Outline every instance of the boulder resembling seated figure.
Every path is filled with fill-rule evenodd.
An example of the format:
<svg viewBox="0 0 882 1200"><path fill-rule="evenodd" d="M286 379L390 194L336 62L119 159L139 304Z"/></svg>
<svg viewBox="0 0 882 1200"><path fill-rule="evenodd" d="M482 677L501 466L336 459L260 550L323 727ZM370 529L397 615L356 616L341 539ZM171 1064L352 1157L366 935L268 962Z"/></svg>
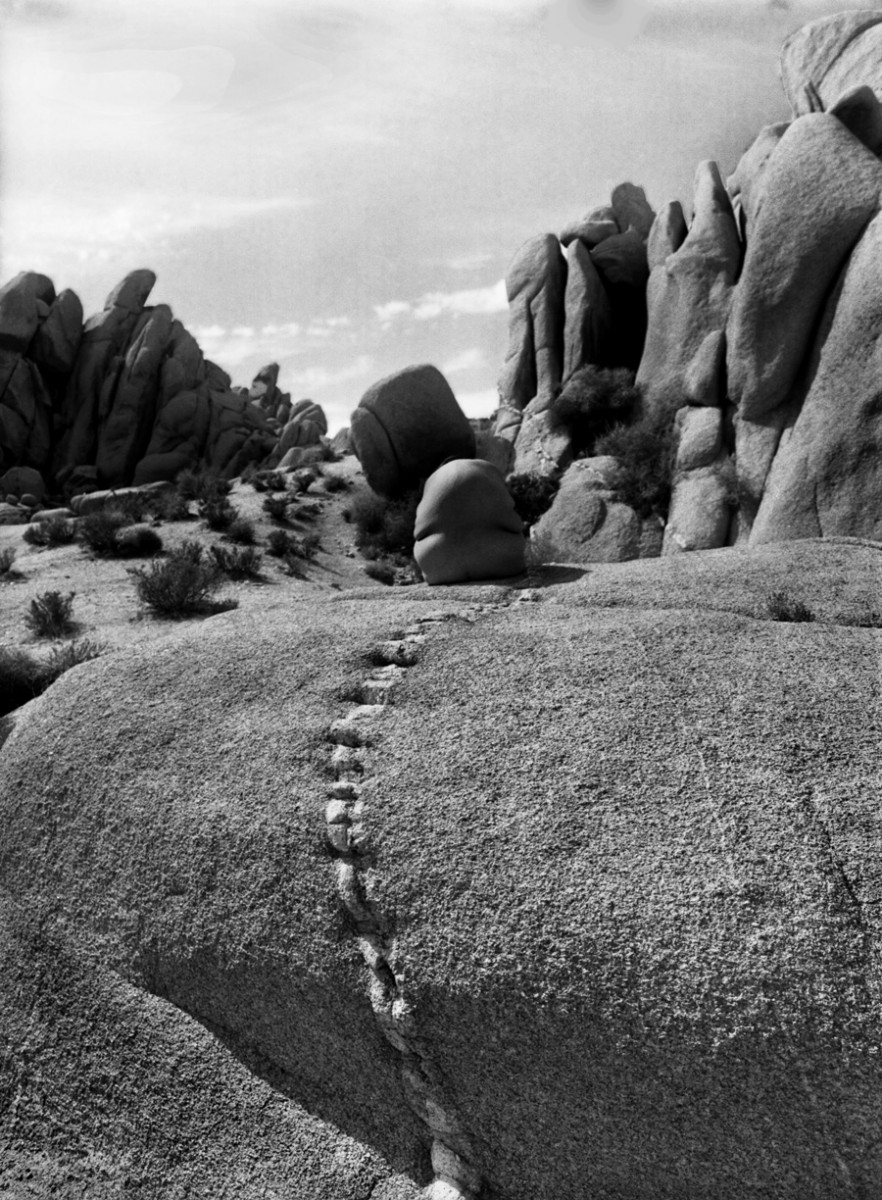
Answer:
<svg viewBox="0 0 882 1200"><path fill-rule="evenodd" d="M414 556L427 582L431 585L504 578L520 574L525 570L525 542L522 522L515 511L513 501L500 471L491 463L478 459L453 459L446 462L428 478L416 515Z"/></svg>

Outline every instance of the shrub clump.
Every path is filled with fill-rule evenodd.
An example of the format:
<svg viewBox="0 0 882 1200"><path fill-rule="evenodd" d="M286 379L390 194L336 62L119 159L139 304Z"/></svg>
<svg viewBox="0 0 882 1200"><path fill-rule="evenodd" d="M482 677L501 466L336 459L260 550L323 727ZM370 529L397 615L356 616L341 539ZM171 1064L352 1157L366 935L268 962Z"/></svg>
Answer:
<svg viewBox="0 0 882 1200"><path fill-rule="evenodd" d="M634 508L643 518L655 514L666 519L670 502L675 451L674 432L675 408L661 406L643 413L633 424L615 426L596 440L594 447L595 454L615 456L621 468L615 489L618 499Z"/></svg>
<svg viewBox="0 0 882 1200"><path fill-rule="evenodd" d="M326 493L332 494L350 490L351 482L344 476L332 473L326 473L323 478L323 486Z"/></svg>
<svg viewBox="0 0 882 1200"><path fill-rule="evenodd" d="M265 498L262 505L264 511L274 520L281 522L287 521L290 501L290 497L285 494L281 495L271 495Z"/></svg>
<svg viewBox="0 0 882 1200"><path fill-rule="evenodd" d="M79 519L77 530L77 538L95 554L101 557L113 557L119 554L117 539L118 531L131 523L131 518L119 507L111 506L87 513Z"/></svg>
<svg viewBox="0 0 882 1200"><path fill-rule="evenodd" d="M57 638L70 635L76 627L72 617L72 606L75 593L63 594L57 591L48 591L32 599L28 611L25 616L25 623L36 638Z"/></svg>
<svg viewBox="0 0 882 1200"><path fill-rule="evenodd" d="M506 484L514 502L515 510L527 529L533 526L543 514L550 507L559 488L559 479L536 473L519 473L508 477Z"/></svg>
<svg viewBox="0 0 882 1200"><path fill-rule="evenodd" d="M74 521L60 516L56 516L40 521L33 521L26 527L22 536L24 541L30 545L50 548L73 542L76 536L76 526Z"/></svg>
<svg viewBox="0 0 882 1200"><path fill-rule="evenodd" d="M255 528L253 522L244 517L236 517L231 523L227 529L225 535L229 540L240 545L252 545L255 541Z"/></svg>
<svg viewBox="0 0 882 1200"><path fill-rule="evenodd" d="M766 606L768 614L773 620L789 622L810 622L815 620L815 615L803 602L792 597L787 592L782 590L770 594L766 599Z"/></svg>
<svg viewBox="0 0 882 1200"><path fill-rule="evenodd" d="M219 532L226 532L239 517L238 511L231 503L226 496L200 501L198 505L198 513L212 531Z"/></svg>
<svg viewBox="0 0 882 1200"><path fill-rule="evenodd" d="M211 547L211 555L218 570L222 572L230 578L236 580L260 578L260 571L262 560L261 554L252 546L237 548L216 545Z"/></svg>
<svg viewBox="0 0 882 1200"><path fill-rule="evenodd" d="M551 414L554 425L567 431L570 437L575 457L581 457L594 452L597 439L615 425L627 423L638 410L640 402L640 389L635 385L633 373L624 368L608 369L587 364L573 373L552 404Z"/></svg>
<svg viewBox="0 0 882 1200"><path fill-rule="evenodd" d="M44 686L48 686L53 683L64 673L73 667L99 657L105 650L104 645L87 638L81 638L61 646L53 647L44 669Z"/></svg>
<svg viewBox="0 0 882 1200"><path fill-rule="evenodd" d="M287 482L285 475L277 471L257 471L246 480L257 492L273 492L286 490Z"/></svg>
<svg viewBox="0 0 882 1200"><path fill-rule="evenodd" d="M0 578L9 577L13 574L13 566L16 555L15 547L9 547L0 551Z"/></svg>
<svg viewBox="0 0 882 1200"><path fill-rule="evenodd" d="M139 524L124 527L117 531L115 539L115 553L121 557L151 557L161 552L163 545L162 539L153 528L147 525Z"/></svg>
<svg viewBox="0 0 882 1200"><path fill-rule="evenodd" d="M210 598L221 582L217 565L207 560L201 545L193 541L186 541L164 559L132 572L139 599L157 615L169 617L187 616L206 611Z"/></svg>
<svg viewBox="0 0 882 1200"><path fill-rule="evenodd" d="M229 494L232 489L232 483L211 472L203 471L194 471L188 469L179 473L175 480L175 484L178 494L186 501L196 501L201 502L221 499Z"/></svg>
<svg viewBox="0 0 882 1200"><path fill-rule="evenodd" d="M415 517L420 498L420 491L414 491L394 500L384 499L365 486L355 491L344 513L344 518L356 526L355 544L364 557L371 560L387 557L400 560L409 561L413 554Z"/></svg>

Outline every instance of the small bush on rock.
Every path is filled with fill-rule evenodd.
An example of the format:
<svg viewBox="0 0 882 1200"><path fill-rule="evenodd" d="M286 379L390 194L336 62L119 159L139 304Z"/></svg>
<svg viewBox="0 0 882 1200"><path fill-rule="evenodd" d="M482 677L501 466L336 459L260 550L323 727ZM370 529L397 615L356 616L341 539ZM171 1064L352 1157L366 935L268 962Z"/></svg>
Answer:
<svg viewBox="0 0 882 1200"><path fill-rule="evenodd" d="M609 455L618 459L620 471L616 492L619 499L634 508L643 518L656 514L666 519L670 502L674 459L675 455L674 426L675 408L661 407L642 414L633 424L615 426L595 441L594 450L597 455Z"/></svg>
<svg viewBox="0 0 882 1200"><path fill-rule="evenodd" d="M75 593L71 592L65 595L57 591L47 591L31 600L29 609L24 620L34 636L42 638L57 638L70 635L75 630L75 623L72 618L72 605Z"/></svg>
<svg viewBox="0 0 882 1200"><path fill-rule="evenodd" d="M211 547L211 554L217 568L229 577L236 580L260 578L260 571L262 560L261 554L252 547L232 548L216 545Z"/></svg>
<svg viewBox="0 0 882 1200"><path fill-rule="evenodd" d="M633 373L624 368L608 369L587 365L574 372L554 401L551 410L552 419L556 425L569 433L575 457L581 457L592 452L597 439L616 424L628 422L639 406L640 390L635 386Z"/></svg>
<svg viewBox="0 0 882 1200"><path fill-rule="evenodd" d="M550 507L559 488L559 479L534 473L522 473L509 476L506 483L515 505L515 510L527 529L534 525L543 514Z"/></svg>
<svg viewBox="0 0 882 1200"><path fill-rule="evenodd" d="M37 696L44 686L45 672L43 665L35 656L17 648L0 646L0 715L5 715Z"/></svg>
<svg viewBox="0 0 882 1200"><path fill-rule="evenodd" d="M134 571L137 593L141 601L159 615L169 617L186 616L206 611L210 597L220 584L220 575L216 565L207 561L201 544L187 540L177 549L171 552L165 560L152 563L149 567Z"/></svg>
<svg viewBox="0 0 882 1200"><path fill-rule="evenodd" d="M773 620L789 622L810 622L815 620L814 613L802 602L792 597L785 591L779 591L769 594L766 600L766 607L769 615Z"/></svg>
<svg viewBox="0 0 882 1200"><path fill-rule="evenodd" d="M73 542L76 536L76 526L73 521L62 517L52 517L42 521L32 521L26 528L22 536L24 541L30 545L50 548Z"/></svg>

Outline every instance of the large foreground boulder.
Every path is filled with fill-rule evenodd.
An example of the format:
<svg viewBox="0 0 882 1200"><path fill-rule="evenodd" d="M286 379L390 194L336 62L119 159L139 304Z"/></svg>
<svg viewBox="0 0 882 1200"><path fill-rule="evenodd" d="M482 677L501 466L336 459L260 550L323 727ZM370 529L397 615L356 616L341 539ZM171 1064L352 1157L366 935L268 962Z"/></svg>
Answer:
<svg viewBox="0 0 882 1200"><path fill-rule="evenodd" d="M511 577L523 572L525 564L525 545L522 522L515 511L513 501L500 470L482 459L448 461L429 477L416 513L414 556L426 581L431 585Z"/></svg>
<svg viewBox="0 0 882 1200"><path fill-rule="evenodd" d="M315 593L247 618L237 611L173 633L157 645L76 667L26 710L0 753L0 878L15 913L0 959L0 1095L15 1097L0 1138L35 1165L62 1147L86 1196L128 1171L143 1173L145 1194L171 1194L163 1172L197 1200L221 1195L216 1156L246 1180L237 1194L329 1195L285 1172L331 1148L341 1198L386 1197L392 1170L422 1187L454 1160L428 1151L431 1120L467 1151L477 1194L516 1200L744 1199L745 1189L780 1200L876 1196L882 1188L882 1016L878 723L877 631L840 624L877 593L878 549L817 541L590 567L579 581L525 593L498 587L450 589L441 615L434 590L317 603ZM386 641L424 616L417 663L398 677L394 701L337 726ZM326 821L348 802L361 806L352 833L366 855L355 882L350 859L330 856ZM398 1046L382 1034L373 1011L385 953L402 983ZM820 621L796 625L768 619L767 596L783 588L815 609ZM356 756L365 774L336 793L331 765ZM288 1167L275 1154L282 1125L292 1134ZM363 728L358 750L328 740ZM346 1184L368 1162L379 1183ZM324 1124L308 1149L306 1114Z"/></svg>
<svg viewBox="0 0 882 1200"><path fill-rule="evenodd" d="M424 481L447 458L472 458L475 453L475 434L444 376L432 365L421 365L407 368L377 382L365 393L351 418L352 444L370 486L378 494L394 497Z"/></svg>

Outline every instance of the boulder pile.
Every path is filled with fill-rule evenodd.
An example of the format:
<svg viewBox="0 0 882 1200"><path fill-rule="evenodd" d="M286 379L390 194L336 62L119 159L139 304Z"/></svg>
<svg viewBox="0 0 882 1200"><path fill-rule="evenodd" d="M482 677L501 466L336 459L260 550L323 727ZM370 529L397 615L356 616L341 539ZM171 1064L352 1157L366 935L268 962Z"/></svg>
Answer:
<svg viewBox="0 0 882 1200"><path fill-rule="evenodd" d="M560 510L566 497L591 516L592 533L572 528L573 515L553 521L562 540L587 560L659 552L658 538L642 538L612 505L604 510L591 470L568 474L575 450L568 432L554 417L554 401L575 373L587 365L634 369L645 413L669 411L673 425L672 494L660 553L822 536L882 537L882 404L880 400L882 289L875 266L882 230L882 16L857 10L814 21L788 38L781 57L782 79L794 119L762 129L726 181L713 160L698 165L691 221L676 200L653 214L641 189L626 183L614 191L609 205L593 210L561 232L533 238L518 251L509 272L510 344L499 382L500 403L494 433L511 444L514 471L562 477ZM615 515L616 529L604 531L605 511Z"/></svg>
<svg viewBox="0 0 882 1200"><path fill-rule="evenodd" d="M234 388L227 373L203 356L196 341L167 305L146 303L157 279L151 270L135 270L108 295L103 310L84 321L82 303L70 289L57 294L50 278L33 272L22 272L0 289L0 473L31 471L25 493L74 493L173 479L182 469L206 469L231 479L251 463L276 466L295 447L298 451L284 465L300 465L305 450L321 448L328 427L322 410L309 399L292 407L290 396L278 391L278 364L261 369L250 388ZM7 486L15 499L23 492L16 486Z"/></svg>

